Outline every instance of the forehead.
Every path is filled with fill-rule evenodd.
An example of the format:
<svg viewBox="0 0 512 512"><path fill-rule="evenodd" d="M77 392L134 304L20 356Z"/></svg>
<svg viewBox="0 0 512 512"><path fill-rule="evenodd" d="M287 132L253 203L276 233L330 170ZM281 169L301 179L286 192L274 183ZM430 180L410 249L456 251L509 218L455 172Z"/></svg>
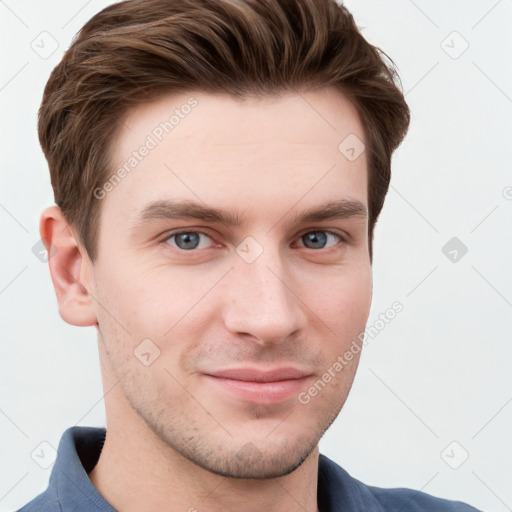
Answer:
<svg viewBox="0 0 512 512"><path fill-rule="evenodd" d="M198 91L170 95L132 109L125 118L113 148L114 179L103 204L104 208L124 217L133 215L151 201L173 198L206 202L211 205L229 203L234 209L238 206L256 210L260 199L265 198L267 213L270 206L277 216L281 207L290 207L299 200L305 208L324 200L357 199L366 205L367 162L364 150L356 159L347 158L345 141L358 144L357 151L364 147L364 131L355 107L338 91L331 88L314 92L289 93L260 98L249 97L241 101L224 94L209 94Z"/></svg>

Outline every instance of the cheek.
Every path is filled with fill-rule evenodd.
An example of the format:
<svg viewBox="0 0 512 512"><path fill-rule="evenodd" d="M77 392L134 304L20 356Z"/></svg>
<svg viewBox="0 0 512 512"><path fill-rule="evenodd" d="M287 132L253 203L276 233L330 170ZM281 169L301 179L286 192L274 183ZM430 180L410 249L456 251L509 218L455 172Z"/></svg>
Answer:
<svg viewBox="0 0 512 512"><path fill-rule="evenodd" d="M313 293L310 289L306 295L306 302L317 315L333 331L336 336L345 340L349 337L355 336L364 329L370 310L372 295L372 285L371 268L361 265L350 271L343 269L324 282L323 286L318 286Z"/></svg>
<svg viewBox="0 0 512 512"><path fill-rule="evenodd" d="M344 287L339 296L339 311L343 320L355 327L362 328L367 320L371 304L372 294L371 276L360 276L360 279L353 278L344 283Z"/></svg>
<svg viewBox="0 0 512 512"><path fill-rule="evenodd" d="M219 279L217 273L209 273L201 276L178 269L172 270L167 267L136 272L134 268L127 280L119 273L109 275L103 280L102 301L108 305L109 312L102 311L98 321L111 354L122 368L127 364L139 369L138 361L133 358L133 354L150 352L158 355L151 367L156 368L164 366L173 372L180 367L180 355L187 355L187 360L197 347L212 324L212 316L204 314L207 294ZM111 340L115 340L114 347Z"/></svg>
<svg viewBox="0 0 512 512"><path fill-rule="evenodd" d="M171 329L175 322L179 320L191 306L195 297L205 292L196 282L192 282L178 272L173 272L168 269L156 268L144 269L139 265L128 266L117 265L108 272L99 273L97 281L102 284L97 291L98 302L101 304L99 314L103 319L107 314L116 319L132 336L143 337L159 336Z"/></svg>

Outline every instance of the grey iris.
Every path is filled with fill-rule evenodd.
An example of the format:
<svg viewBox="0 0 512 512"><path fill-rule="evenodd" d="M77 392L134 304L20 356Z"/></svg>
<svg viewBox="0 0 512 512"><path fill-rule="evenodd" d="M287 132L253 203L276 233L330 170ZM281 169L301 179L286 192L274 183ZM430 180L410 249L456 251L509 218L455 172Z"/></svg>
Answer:
<svg viewBox="0 0 512 512"><path fill-rule="evenodd" d="M200 238L199 234L195 233L180 233L175 236L177 246L181 249L195 249L199 244Z"/></svg>
<svg viewBox="0 0 512 512"><path fill-rule="evenodd" d="M305 246L309 248L321 248L325 245L327 240L327 236L324 232L320 231L314 231L302 236L303 241ZM309 243L313 244L313 247L308 246L308 242Z"/></svg>

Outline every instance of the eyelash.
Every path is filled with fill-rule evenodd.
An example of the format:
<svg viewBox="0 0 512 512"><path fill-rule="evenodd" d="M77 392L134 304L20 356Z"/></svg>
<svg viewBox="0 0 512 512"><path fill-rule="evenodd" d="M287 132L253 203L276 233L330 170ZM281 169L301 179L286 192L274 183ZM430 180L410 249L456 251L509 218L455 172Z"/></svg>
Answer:
<svg viewBox="0 0 512 512"><path fill-rule="evenodd" d="M347 243L347 238L336 232L325 229L311 229L304 232L298 236L299 240L308 233L321 232L327 233L334 236L339 239L339 243L333 246L326 249L309 249L314 252L329 251L334 249L341 243ZM204 231L196 229L191 230L181 230L176 232L172 232L166 235L162 242L167 243L171 239L181 234L188 233L201 234L209 238L214 242L215 242L212 236L208 233ZM172 248L182 253L193 253L204 249L197 249L185 250L178 247L172 246ZM308 249L307 246L302 248Z"/></svg>

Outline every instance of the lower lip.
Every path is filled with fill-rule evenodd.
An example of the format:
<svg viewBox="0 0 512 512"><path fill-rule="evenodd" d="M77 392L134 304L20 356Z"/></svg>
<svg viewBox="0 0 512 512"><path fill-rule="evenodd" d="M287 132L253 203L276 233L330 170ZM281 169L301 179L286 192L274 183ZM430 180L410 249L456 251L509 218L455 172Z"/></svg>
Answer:
<svg viewBox="0 0 512 512"><path fill-rule="evenodd" d="M242 400L253 403L266 404L274 404L284 402L298 395L305 387L308 377L298 379L270 382L251 382L211 376L206 375L209 381Z"/></svg>

